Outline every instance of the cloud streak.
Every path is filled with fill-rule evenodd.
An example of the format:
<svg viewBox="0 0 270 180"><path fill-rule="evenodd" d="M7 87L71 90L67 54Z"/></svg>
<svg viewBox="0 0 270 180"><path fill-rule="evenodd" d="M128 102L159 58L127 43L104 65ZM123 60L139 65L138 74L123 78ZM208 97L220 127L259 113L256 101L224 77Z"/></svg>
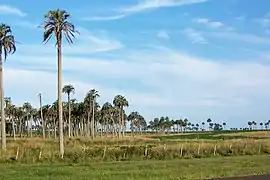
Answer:
<svg viewBox="0 0 270 180"><path fill-rule="evenodd" d="M200 24L204 25L209 28L216 29L229 30L233 30L233 28L231 27L226 26L224 23L217 21L213 21L206 18L200 18L196 19L196 22Z"/></svg>
<svg viewBox="0 0 270 180"><path fill-rule="evenodd" d="M15 15L23 17L27 15L26 13L25 13L21 10L15 7L14 7L7 5L2 4L2 6L0 3L0 14L6 14Z"/></svg>
<svg viewBox="0 0 270 180"><path fill-rule="evenodd" d="M96 16L88 18L84 18L84 20L95 21L103 21L116 20L121 19L127 16L138 13L151 10L162 8L166 8L180 6L189 5L193 4L204 3L208 1L209 0L142 0L137 3L137 4L120 8L121 9L117 10L118 14L117 15L107 16Z"/></svg>
<svg viewBox="0 0 270 180"><path fill-rule="evenodd" d="M183 29L182 33L187 36L188 39L191 40L192 43L199 44L207 44L208 42L202 35L201 33L191 28L188 28L184 30Z"/></svg>

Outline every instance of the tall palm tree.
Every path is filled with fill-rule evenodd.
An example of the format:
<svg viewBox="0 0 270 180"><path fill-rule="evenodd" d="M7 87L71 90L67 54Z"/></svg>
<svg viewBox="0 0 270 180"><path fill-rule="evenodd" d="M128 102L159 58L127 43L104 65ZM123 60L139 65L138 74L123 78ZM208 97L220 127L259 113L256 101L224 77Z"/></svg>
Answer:
<svg viewBox="0 0 270 180"><path fill-rule="evenodd" d="M70 85L65 85L62 90L63 93L67 94L68 98L68 136L70 139L71 135L71 115L70 100L70 96L71 92L73 94L75 93L75 89L73 85L69 84Z"/></svg>
<svg viewBox="0 0 270 180"><path fill-rule="evenodd" d="M127 100L124 96L120 95L119 95L115 96L115 97L113 101L113 104L120 109L120 115L121 113L120 117L121 119L120 123L120 127L122 126L122 132L122 136L124 136L124 128L125 124L124 119L124 107L128 107L129 105L128 101ZM121 129L121 128L120 128L119 133L120 136Z"/></svg>
<svg viewBox="0 0 270 180"><path fill-rule="evenodd" d="M4 24L0 24L0 87L1 95L0 93L1 99L1 115L2 139L2 149L5 150L6 148L6 130L5 126L6 124L5 120L4 101L4 96L3 77L3 60L6 60L8 55L8 54L12 54L16 52L16 48L14 36L13 36L11 28L8 25Z"/></svg>
<svg viewBox="0 0 270 180"><path fill-rule="evenodd" d="M64 149L63 128L63 122L62 101L62 49L62 39L63 35L64 35L68 43L70 44L74 43L72 39L78 31L76 31L74 25L70 22L67 20L70 18L70 14L66 11L65 10L55 9L57 10L52 10L48 11L45 15L45 21L43 25L44 30L43 41L45 43L47 43L51 38L54 35L56 39L57 50L58 68L58 102L59 130L59 145L61 157L63 158L64 153Z"/></svg>

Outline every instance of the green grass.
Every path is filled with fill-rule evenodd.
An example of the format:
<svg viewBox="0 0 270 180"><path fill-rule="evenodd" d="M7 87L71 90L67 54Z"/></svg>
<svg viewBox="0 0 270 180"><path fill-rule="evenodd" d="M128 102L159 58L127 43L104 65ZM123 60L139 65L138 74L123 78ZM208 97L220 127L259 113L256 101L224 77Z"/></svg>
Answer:
<svg viewBox="0 0 270 180"><path fill-rule="evenodd" d="M39 180L86 180L90 179L95 180L113 180L126 179L131 180L135 179L142 180L167 180L180 179L182 180L189 179L214 178L219 177L226 177L247 175L264 174L270 173L270 156L245 156L243 157L211 158L203 159L190 159L182 160L160 161L146 161L140 162L136 161L126 162L97 163L79 164L71 164L67 165L61 164L39 164L31 165L15 163L9 164L0 164L0 179L17 180L17 179L26 180L32 179Z"/></svg>
<svg viewBox="0 0 270 180"><path fill-rule="evenodd" d="M174 135L169 135L171 136L165 135L160 135L152 136L152 138L161 140L161 141L180 140L194 140L198 139L211 140L222 140L241 139L270 139L267 137L253 137L241 135L229 136L225 136L222 134L226 134L235 133L233 130L232 132L226 131L216 131L212 132L199 132L189 133ZM240 131L236 133L242 132L246 132L244 131ZM253 131L246 131L249 132L253 132Z"/></svg>

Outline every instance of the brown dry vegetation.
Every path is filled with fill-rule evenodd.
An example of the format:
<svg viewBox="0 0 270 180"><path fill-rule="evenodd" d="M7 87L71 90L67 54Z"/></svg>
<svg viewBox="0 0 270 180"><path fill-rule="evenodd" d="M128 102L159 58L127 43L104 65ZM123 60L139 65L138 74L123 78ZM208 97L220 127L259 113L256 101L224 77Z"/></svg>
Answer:
<svg viewBox="0 0 270 180"><path fill-rule="evenodd" d="M269 140L240 139L236 140L218 140L206 141L202 140L190 141L161 141L158 139L152 139L148 136L139 136L134 138L128 137L122 139L110 138L97 138L93 141L85 138L67 139L65 141L65 146L66 152L63 160L59 159L58 142L52 139L44 141L40 138L19 139L15 141L11 140L8 140L8 144L7 151L0 151L0 160L3 162L17 161L26 163L45 162L56 162L63 161L71 163L87 162L108 161L147 160L145 159L160 160L169 159L217 157L224 156L260 155L266 154L270 154L270 144Z"/></svg>

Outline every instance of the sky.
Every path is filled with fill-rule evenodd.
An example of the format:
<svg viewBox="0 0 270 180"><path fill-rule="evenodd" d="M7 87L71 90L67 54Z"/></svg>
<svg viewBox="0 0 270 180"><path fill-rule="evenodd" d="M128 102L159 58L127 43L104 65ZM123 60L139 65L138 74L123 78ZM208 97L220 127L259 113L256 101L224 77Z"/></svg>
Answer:
<svg viewBox="0 0 270 180"><path fill-rule="evenodd" d="M51 1L53 0L42 1L32 6L33 1L1 0L0 7L1 22L10 25L17 42L17 50L14 55L10 55L4 65L4 75L5 97L11 97L14 104L21 105L25 102L30 102L33 106L38 107L38 92L42 93L44 103L53 103L57 98L57 64L55 42L53 38L46 46L42 43L43 29L37 27L44 22L44 15L48 10L60 8L68 11L71 15L70 21L74 24L79 32L73 45L68 45L65 41L63 49L63 84L71 84L75 86L76 92L72 97L81 101L89 90L93 88L99 91L100 96L98 103L112 102L114 96L120 94L126 97L130 105L126 112L139 111L149 121L161 116L168 116L173 119L188 118L191 122L200 123L209 118L218 123L227 122L229 127L246 127L248 121L265 122L270 119L270 21L269 0L263 0L259 2L248 0L101 0L82 1L78 3L68 0ZM64 101L68 98L63 94Z"/></svg>

